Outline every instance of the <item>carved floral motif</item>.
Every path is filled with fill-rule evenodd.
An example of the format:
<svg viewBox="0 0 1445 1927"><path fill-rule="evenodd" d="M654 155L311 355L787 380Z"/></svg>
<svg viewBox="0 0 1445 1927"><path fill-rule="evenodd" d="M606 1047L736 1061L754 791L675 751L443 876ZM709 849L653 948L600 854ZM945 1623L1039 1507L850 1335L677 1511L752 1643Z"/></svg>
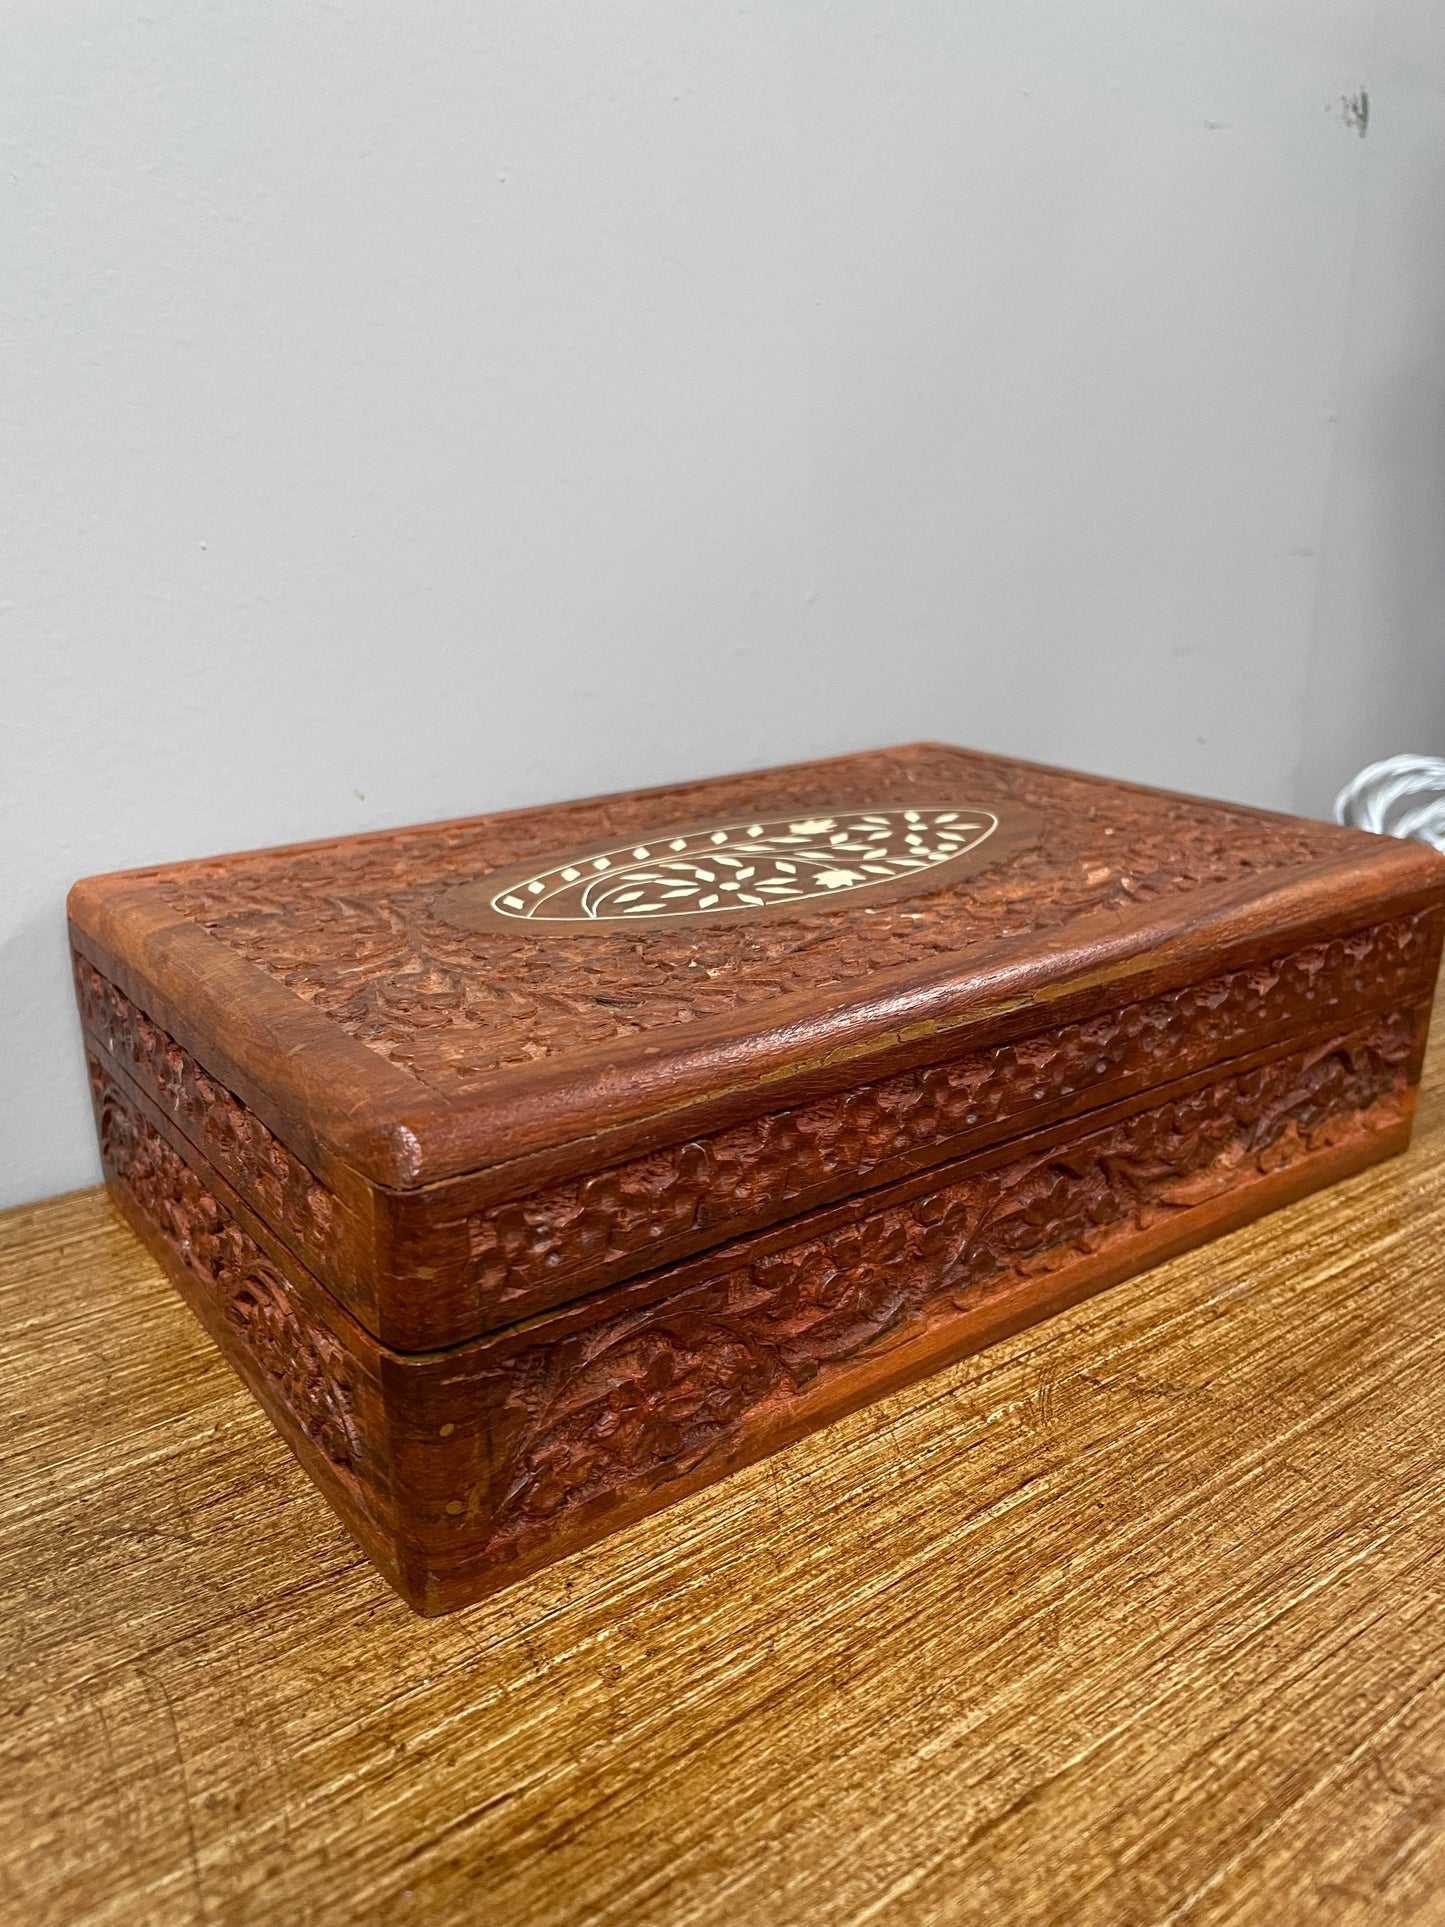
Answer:
<svg viewBox="0 0 1445 1927"><path fill-rule="evenodd" d="M106 1170L123 1184L174 1255L205 1288L240 1335L250 1355L302 1429L333 1465L351 1472L361 1457L347 1352L331 1334L305 1316L287 1282L199 1178L126 1097L94 1057L87 1058Z"/></svg>
<svg viewBox="0 0 1445 1927"><path fill-rule="evenodd" d="M836 760L824 767L680 786L668 791L347 839L301 851L170 867L155 874L174 906L392 1061L443 1092L493 1069L686 1022L732 1014L799 992L854 984L873 972L966 955L986 941L1055 929L1086 913L1127 910L1167 896L1304 864L1338 851L1347 832L927 747ZM438 914L436 906L455 886L567 846L638 836L657 823L744 811L771 817L828 812L842 800L865 794L881 807L941 807L964 793L981 807L1016 804L1045 818L1038 842L1005 863L924 895L873 907L857 902L788 919L701 929L619 929L537 940L525 930L467 931Z"/></svg>
<svg viewBox="0 0 1445 1927"><path fill-rule="evenodd" d="M335 1243L340 1224L339 1205L332 1193L286 1148L236 1096L210 1076L184 1048L81 955L73 958L81 1018L94 1041L135 1077L147 1094L183 1128L221 1173L275 1230L294 1233L302 1249L325 1250Z"/></svg>
<svg viewBox="0 0 1445 1927"><path fill-rule="evenodd" d="M1005 1293L1018 1281L1114 1247L1152 1225L1322 1149L1384 1128L1403 1116L1416 1024L1411 1010L1376 1017L1350 1034L1213 1082L1114 1124L1043 1151L956 1176L931 1190L760 1255L725 1247L699 1281L664 1299L507 1354L471 1379L500 1456L489 1485L491 1550L546 1535L569 1509L650 1489L708 1457L771 1401L782 1406L816 1381L857 1365L877 1345L904 1340L937 1319ZM352 1363L341 1343L309 1319L286 1280L92 1056L89 1065L107 1170L124 1185L174 1255L214 1298L281 1399L332 1464L353 1473L364 1455L354 1406Z"/></svg>
<svg viewBox="0 0 1445 1927"><path fill-rule="evenodd" d="M1331 1004L1398 1004L1419 995L1433 940L1427 915L1391 922L1000 1047L972 1052L944 1064L923 1067L789 1111L777 1112L476 1213L467 1221L472 1277L480 1289L504 1298L530 1292L564 1272L577 1291L654 1247L720 1226L762 1223L785 1216L834 1180L862 1178L896 1158L936 1156L951 1138L1062 1103L1099 1082L1131 1077L1160 1085L1200 1060L1244 1050L1273 1023L1307 1021L1312 1004L1324 1024Z"/></svg>
<svg viewBox="0 0 1445 1927"><path fill-rule="evenodd" d="M881 1341L956 1307L981 1303L1020 1280L1108 1248L1159 1221L1352 1135L1386 1126L1402 1115L1414 1019L1403 1012L1379 1018L1357 1035L1226 1078L1076 1141L963 1178L762 1258L720 1259L717 1274L668 1301L621 1314L509 1360L501 1413L512 1434L494 1487L493 1523L499 1541L547 1528L565 1509L607 1494L646 1489L701 1460L766 1400L786 1400L819 1377L856 1361Z"/></svg>
<svg viewBox="0 0 1445 1927"><path fill-rule="evenodd" d="M808 1207L830 1186L863 1180L898 1159L937 1159L951 1139L1055 1106L1107 1079L1160 1083L1196 1062L1244 1048L1271 1024L1371 1003L1402 1005L1418 997L1434 939L1428 913L1419 913L1013 1043L910 1071L793 1110L770 1114L489 1208L468 1218L465 1266L474 1289L491 1299L522 1299L565 1279L568 1296L629 1273L713 1231L726 1237ZM82 957L75 960L81 1010L90 1033L195 1140L209 1159L294 1250L324 1253L337 1244L338 1201L237 1099ZM438 1247L439 1285L454 1275Z"/></svg>

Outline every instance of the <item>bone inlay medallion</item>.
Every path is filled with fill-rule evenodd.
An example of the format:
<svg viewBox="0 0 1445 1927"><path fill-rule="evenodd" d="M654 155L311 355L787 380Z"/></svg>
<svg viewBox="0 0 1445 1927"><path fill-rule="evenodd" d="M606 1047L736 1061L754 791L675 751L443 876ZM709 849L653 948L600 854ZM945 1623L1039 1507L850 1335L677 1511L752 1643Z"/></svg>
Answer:
<svg viewBox="0 0 1445 1927"><path fill-rule="evenodd" d="M1013 822L1005 838L1001 816L994 810L957 804L923 807L848 807L788 817L757 817L665 830L613 847L569 853L510 868L449 893L436 908L445 916L476 926L590 927L761 915L773 911L815 906L884 891L890 897L935 884L935 872L992 860L991 842L1016 849L1023 824Z"/></svg>

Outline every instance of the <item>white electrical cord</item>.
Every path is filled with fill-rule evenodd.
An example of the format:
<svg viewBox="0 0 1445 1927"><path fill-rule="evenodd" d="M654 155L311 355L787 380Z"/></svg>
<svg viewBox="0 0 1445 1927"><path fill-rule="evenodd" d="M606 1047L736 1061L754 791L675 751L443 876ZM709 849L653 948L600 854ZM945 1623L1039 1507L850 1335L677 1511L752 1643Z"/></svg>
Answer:
<svg viewBox="0 0 1445 1927"><path fill-rule="evenodd" d="M1336 797L1334 816L1339 823L1378 833L1426 841L1445 852L1445 759L1404 753L1365 767Z"/></svg>

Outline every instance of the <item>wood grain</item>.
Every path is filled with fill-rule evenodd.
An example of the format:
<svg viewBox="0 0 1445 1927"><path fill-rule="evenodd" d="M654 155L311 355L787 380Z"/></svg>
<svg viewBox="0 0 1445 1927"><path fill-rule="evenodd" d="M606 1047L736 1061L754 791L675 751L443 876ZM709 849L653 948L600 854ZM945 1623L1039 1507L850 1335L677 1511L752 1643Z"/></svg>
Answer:
<svg viewBox="0 0 1445 1927"><path fill-rule="evenodd" d="M1429 1012L1406 1007L1349 1032L1244 1060L1122 1105L795 1220L444 1352L400 1353L381 1348L293 1259L223 1180L198 1160L163 1115L90 1063L104 1166L117 1205L381 1570L419 1612L454 1611L904 1385L1138 1272L1407 1148Z"/></svg>
<svg viewBox="0 0 1445 1927"><path fill-rule="evenodd" d="M927 743L702 782L79 881L68 899L74 946L238 1097L324 1182L336 1163L383 1187L408 1189L587 1142L592 1153L569 1174L894 1071L1163 991L1418 910L1441 909L1445 861L1426 846ZM431 908L460 884L531 854L655 824L657 808L833 809L842 790L891 801L957 801L965 788L986 804L1019 805L1045 820L1039 846L974 878L876 911L821 908L756 930L625 932L570 940L461 930Z"/></svg>
<svg viewBox="0 0 1445 1927"><path fill-rule="evenodd" d="M182 1133L181 1153L216 1171L292 1254L383 1343L402 1351L441 1349L810 1209L1119 1101L1273 1045L1341 1035L1365 1016L1427 1006L1435 985L1445 920L1444 905L1271 955L1266 964L1218 970L1150 999L1092 1008L1087 1019L1061 1023L1056 996L1048 1024L936 1062L925 1060L886 1080L862 1083L845 1066L845 1085L807 1107L773 1109L723 1129L599 1167L595 1135L568 1148L580 1165L523 1159L419 1190L375 1189L335 1161L324 1184L176 1040L83 957L76 957L76 989L89 1052ZM1119 985L1095 973L1091 994L1120 995ZM1013 1027L1030 1020L1025 1006L1010 1013Z"/></svg>
<svg viewBox="0 0 1445 1927"><path fill-rule="evenodd" d="M1410 1152L1008 1340L451 1619L417 1621L371 1572L101 1193L80 1193L1 1218L4 1693L0 1775L0 1911L29 1924L381 1922L906 1923L1412 1923L1445 1921L1445 1658L1439 1634L1445 1334L1445 1061L1435 1052Z"/></svg>

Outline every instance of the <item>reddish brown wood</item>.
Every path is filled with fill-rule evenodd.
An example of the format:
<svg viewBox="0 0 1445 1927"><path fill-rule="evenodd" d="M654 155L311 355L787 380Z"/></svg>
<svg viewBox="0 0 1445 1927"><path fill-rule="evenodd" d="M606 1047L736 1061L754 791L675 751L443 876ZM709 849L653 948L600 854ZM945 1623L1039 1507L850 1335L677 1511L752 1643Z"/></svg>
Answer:
<svg viewBox="0 0 1445 1927"><path fill-rule="evenodd" d="M334 1189L322 1184L237 1100L84 958L77 958L77 992L88 1036L150 1096L291 1250L382 1340L401 1349L428 1349L504 1324L797 1212L1104 1104L1312 1028L1340 1027L1367 1011L1417 1000L1433 966L1438 936L1433 912L1416 913L1337 938L1009 1042L985 1046L758 1116L557 1182L555 1161L519 1160L467 1177L409 1191L369 1190L342 1167L332 1166Z"/></svg>
<svg viewBox="0 0 1445 1927"><path fill-rule="evenodd" d="M1140 1269L1398 1150L1408 1141L1422 1012L1400 1012L1330 1046L1290 1051L1138 1109L1048 1132L736 1244L459 1348L424 1355L389 1352L350 1319L145 1102L91 1060L103 1151L114 1196L377 1564L418 1611L447 1611L722 1475L885 1392Z"/></svg>
<svg viewBox="0 0 1445 1927"><path fill-rule="evenodd" d="M924 745L668 789L91 880L71 893L76 980L108 1173L119 1200L375 1559L418 1608L443 1611L1017 1324L1404 1145L1445 924L1445 862L1421 846ZM891 872L761 919L545 931L448 914L580 860L682 823L831 823L848 806L878 807L881 836L932 823L934 874ZM1011 830L958 858L940 812L959 802Z"/></svg>

